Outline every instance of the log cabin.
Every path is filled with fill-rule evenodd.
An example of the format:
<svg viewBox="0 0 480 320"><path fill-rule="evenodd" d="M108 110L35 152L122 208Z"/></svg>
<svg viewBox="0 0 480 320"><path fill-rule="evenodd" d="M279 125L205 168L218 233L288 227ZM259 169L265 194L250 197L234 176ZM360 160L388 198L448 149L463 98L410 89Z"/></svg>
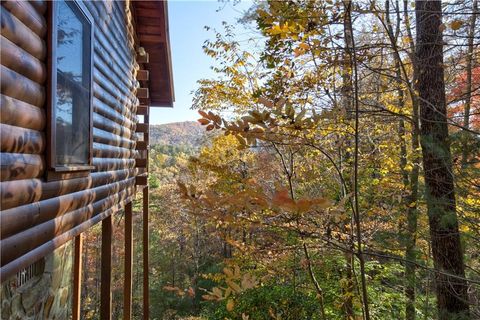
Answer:
<svg viewBox="0 0 480 320"><path fill-rule="evenodd" d="M148 182L149 111L151 107L172 107L174 98L168 29L167 3L163 1L37 1L1 1L0 79L1 83L0 122L0 241L1 319L80 319L82 276L82 236L97 224L101 224L100 319L112 319L112 216L124 213L125 221L123 319L130 319L132 311L132 201L136 198L142 204L143 280L143 319L149 319L148 273Z"/></svg>

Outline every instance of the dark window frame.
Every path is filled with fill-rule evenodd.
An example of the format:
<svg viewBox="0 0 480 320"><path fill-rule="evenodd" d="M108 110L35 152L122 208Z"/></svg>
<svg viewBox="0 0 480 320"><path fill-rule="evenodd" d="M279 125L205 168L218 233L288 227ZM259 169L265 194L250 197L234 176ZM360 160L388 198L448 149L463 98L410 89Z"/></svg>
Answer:
<svg viewBox="0 0 480 320"><path fill-rule="evenodd" d="M90 82L89 108L88 112L89 120L88 155L86 164L82 165L58 165L56 157L56 143L57 139L56 132L56 102L57 80L57 22L58 2L54 1L48 2L48 26L47 43L48 51L47 68L48 72L47 87L47 162L48 167L47 174L47 180L55 180L79 176L76 174L72 176L68 174L73 172L86 173L96 168L93 165L93 74L94 64L93 60L94 50L94 21L92 17L81 1L71 0L63 0L77 16L78 15L88 23L90 28L90 33L89 44L84 38L83 46L87 45L90 52L89 78Z"/></svg>

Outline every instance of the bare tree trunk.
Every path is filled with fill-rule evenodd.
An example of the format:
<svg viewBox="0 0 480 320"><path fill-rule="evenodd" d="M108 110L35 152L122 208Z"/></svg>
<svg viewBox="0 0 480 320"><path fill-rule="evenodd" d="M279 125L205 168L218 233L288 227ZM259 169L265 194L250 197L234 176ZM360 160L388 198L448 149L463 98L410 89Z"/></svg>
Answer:
<svg viewBox="0 0 480 320"><path fill-rule="evenodd" d="M415 9L416 15L417 38L416 47L416 60L418 72L418 85L421 126L420 136L421 140L426 193L427 210L429 219L431 242L435 268L439 271L436 276L436 288L438 316L440 320L463 319L469 319L469 312L467 290L467 283L465 279L464 265L457 218L450 147L448 140L448 133L443 61L443 43L441 27L442 22L441 1L423 1L417 0Z"/></svg>
<svg viewBox="0 0 480 320"><path fill-rule="evenodd" d="M351 22L351 16L349 12L351 3L348 1L344 3L345 11L345 15L343 23L344 39L345 49L343 52L342 91L342 96L341 100L342 110L348 123L351 122L353 115L353 90L352 67L352 61L351 52L353 36L349 27ZM346 320L350 320L355 318L353 299L355 295L354 276L353 251L354 247L353 242L353 228L350 228L350 246L352 252L346 252L344 254L346 264L345 277L345 283L342 288L343 302L342 307L344 314ZM348 136L345 142L347 151L344 154L340 146L341 158L345 164L343 167L347 171L343 174L347 177L346 181L349 190L353 190L352 183L352 176L353 159L350 151L348 151L351 147L353 143ZM351 219L344 221L343 232L347 234L347 224L352 224ZM349 191L342 186L343 197L346 197ZM353 209L352 216L353 218Z"/></svg>
<svg viewBox="0 0 480 320"><path fill-rule="evenodd" d="M352 70L353 97L352 104L354 107L354 125L355 135L353 161L353 197L354 203L353 218L353 226L355 230L356 242L356 257L358 258L360 270L360 282L362 297L363 316L365 320L369 320L370 318L368 295L365 266L365 260L363 252L361 220L359 201L359 171L359 148L360 144L359 117L359 94L358 81L357 60L352 18L352 10L353 2L349 0L344 1L345 13L344 28L346 28L351 46L346 48L351 62Z"/></svg>
<svg viewBox="0 0 480 320"><path fill-rule="evenodd" d="M470 123L470 114L472 95L472 69L474 49L474 41L476 20L478 12L478 5L477 0L473 0L472 13L468 34L468 43L467 64L466 69L467 75L465 93L464 119L463 126L465 128L463 141L462 144L462 150L461 167L464 168L467 166L468 156L468 141L467 137L471 134L467 130L469 129Z"/></svg>
<svg viewBox="0 0 480 320"><path fill-rule="evenodd" d="M417 152L419 145L419 135L418 100L412 87L410 87L410 93L412 106L411 141L411 148L414 155L412 162L412 169L409 175L405 168L407 164L407 152L405 136L406 131L403 118L400 119L398 132L400 140L400 167L402 174L402 178L406 194L403 198L403 203L406 209L407 224L406 229L402 238L405 248L405 276L406 320L414 320L416 316L415 309L415 303L416 295L415 291L416 283L416 269L415 265L416 255L416 240L418 213L417 209L418 191L419 163L419 158ZM400 31L400 8L399 1L396 0L396 28L394 32L390 16L390 5L389 0L386 0L386 18L388 29L389 37L392 43L395 54L395 68L398 85L398 104L401 109L404 105L405 101L405 95L402 86L402 69L407 85L411 86L402 60L398 51L397 42ZM413 85L417 90L417 75L415 53L415 48L411 31L408 13L408 3L404 0L404 20L409 40L410 51L408 54L413 65Z"/></svg>

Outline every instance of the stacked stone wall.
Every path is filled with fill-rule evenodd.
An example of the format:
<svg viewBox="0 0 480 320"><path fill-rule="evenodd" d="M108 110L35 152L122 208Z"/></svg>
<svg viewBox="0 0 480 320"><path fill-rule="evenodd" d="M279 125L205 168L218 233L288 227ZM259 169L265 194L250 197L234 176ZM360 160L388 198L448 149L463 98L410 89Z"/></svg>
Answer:
<svg viewBox="0 0 480 320"><path fill-rule="evenodd" d="M73 241L69 241L37 263L37 268L41 268L39 272L17 288L18 280L16 275L2 283L1 288L1 320L42 320L53 319L58 320L69 319L71 314L73 264L73 258L74 246Z"/></svg>

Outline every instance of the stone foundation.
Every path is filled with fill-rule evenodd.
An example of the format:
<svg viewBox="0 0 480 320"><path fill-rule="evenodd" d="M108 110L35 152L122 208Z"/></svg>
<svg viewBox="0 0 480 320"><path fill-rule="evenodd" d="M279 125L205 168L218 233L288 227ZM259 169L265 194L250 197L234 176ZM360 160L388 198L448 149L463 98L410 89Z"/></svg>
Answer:
<svg viewBox="0 0 480 320"><path fill-rule="evenodd" d="M38 262L36 266L38 274L34 275L24 283L17 287L19 282L17 275L11 278L1 284L1 305L0 307L2 320L28 320L53 319L58 320L69 319L71 315L72 285L73 269L73 258L74 246L73 241L70 241L47 256L42 261Z"/></svg>

